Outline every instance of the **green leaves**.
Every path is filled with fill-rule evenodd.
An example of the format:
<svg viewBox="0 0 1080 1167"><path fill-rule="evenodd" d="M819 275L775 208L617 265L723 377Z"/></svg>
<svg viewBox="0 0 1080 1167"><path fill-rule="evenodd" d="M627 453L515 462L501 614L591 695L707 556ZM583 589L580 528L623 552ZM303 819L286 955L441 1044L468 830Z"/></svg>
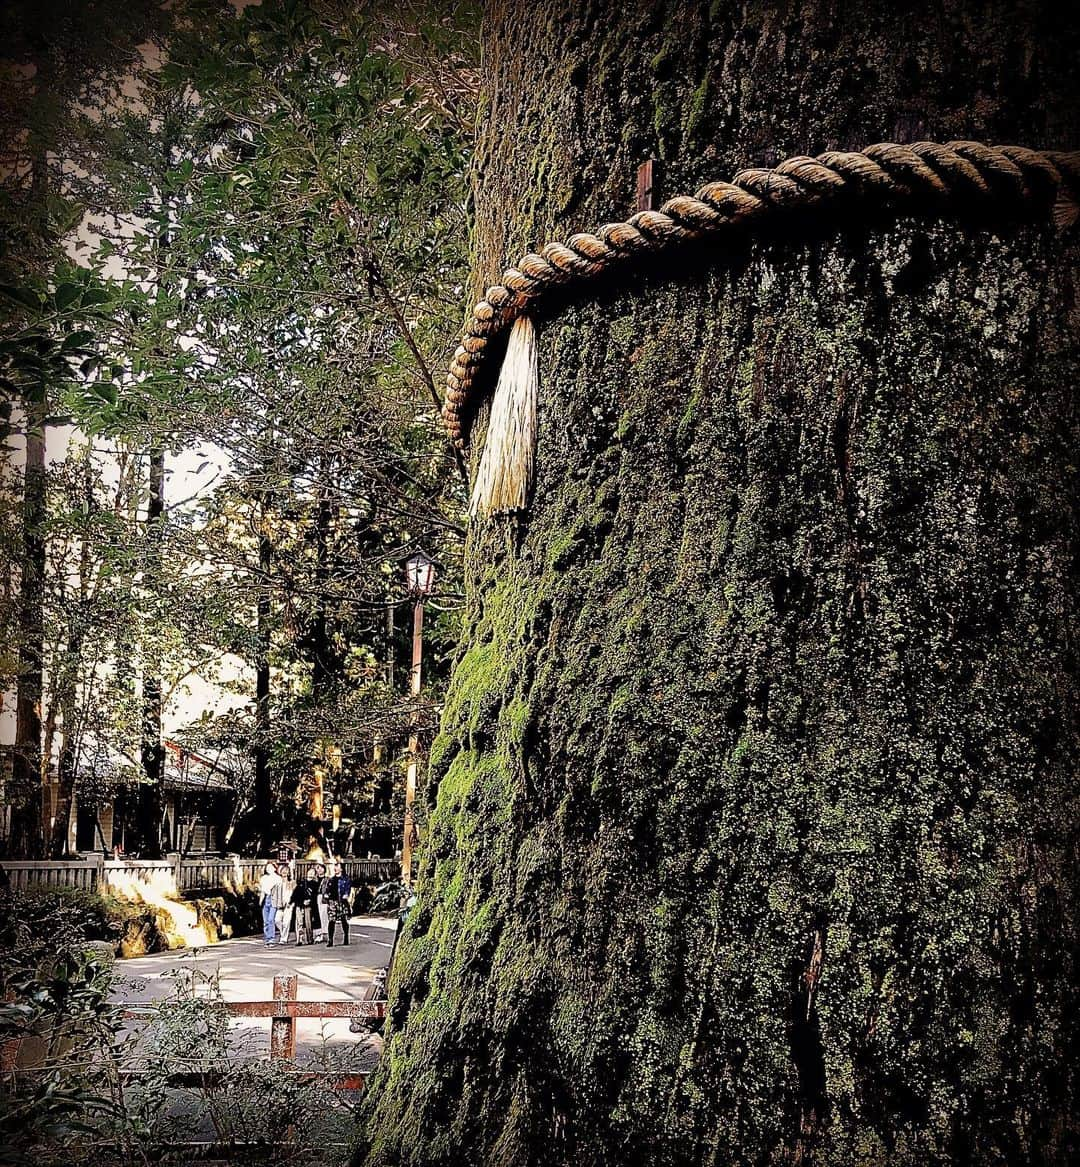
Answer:
<svg viewBox="0 0 1080 1167"><path fill-rule="evenodd" d="M0 385L46 403L48 419L70 418L93 447L51 468L49 612L58 634L48 654L55 677L110 674L80 712L110 749L131 755L140 730L133 689L157 670L168 688L191 667L210 685L208 716L222 693L252 703L251 670L269 657L273 663L274 742L239 713L250 749L275 753L279 775L300 773L320 734L348 743L357 791L364 755L380 725L403 731L408 719L383 682L384 660L406 653L386 627L386 611L402 600L398 559L420 539L441 560L446 588L453 591L465 497L428 389L456 344L466 270L467 121L475 83L471 30L436 11L372 17L347 6L271 0L241 10L210 0L183 0L163 67L140 78L143 106L99 111L100 125L84 127L97 152L77 195L50 203L52 242L47 259L2 274L10 323L0 335ZM169 451L159 564L146 554L147 451ZM432 623L429 644L441 663L427 675L439 687L457 626L454 611ZM55 233L80 225L82 267L60 258ZM75 631L75 613L91 612L93 635ZM84 608L69 602L74 577L85 583ZM124 678L113 677L105 661L125 661Z"/></svg>
<svg viewBox="0 0 1080 1167"><path fill-rule="evenodd" d="M46 299L46 295L31 285L21 286L0 285L0 297L18 307L37 312L41 309Z"/></svg>
<svg viewBox="0 0 1080 1167"><path fill-rule="evenodd" d="M80 302L83 309L101 306L110 303L113 297L110 289L103 287L91 287L86 288L82 293Z"/></svg>
<svg viewBox="0 0 1080 1167"><path fill-rule="evenodd" d="M16 309L0 332L0 386L14 397L46 405L47 424L62 424L75 417L91 432L107 428L103 404L111 410L117 400L117 388L106 379L115 375L115 365L102 378L102 365L109 365L105 354L112 322L109 310L113 303L113 292L89 271L64 264L57 267L49 284L30 281L23 285L0 287L0 296Z"/></svg>
<svg viewBox="0 0 1080 1167"><path fill-rule="evenodd" d="M60 285L53 294L53 301L57 311L61 311L75 303L81 296L83 290L77 283L66 283Z"/></svg>
<svg viewBox="0 0 1080 1167"><path fill-rule="evenodd" d="M59 349L60 354L72 354L75 350L84 349L95 336L92 332L85 330L77 330L64 335L60 342Z"/></svg>
<svg viewBox="0 0 1080 1167"><path fill-rule="evenodd" d="M51 291L36 280L20 285L0 285L0 298L18 310L31 312L38 319L74 317L78 312L100 307L113 301L113 293L105 284L97 282L90 271L83 269L74 272L65 264L56 269L56 274L60 280Z"/></svg>

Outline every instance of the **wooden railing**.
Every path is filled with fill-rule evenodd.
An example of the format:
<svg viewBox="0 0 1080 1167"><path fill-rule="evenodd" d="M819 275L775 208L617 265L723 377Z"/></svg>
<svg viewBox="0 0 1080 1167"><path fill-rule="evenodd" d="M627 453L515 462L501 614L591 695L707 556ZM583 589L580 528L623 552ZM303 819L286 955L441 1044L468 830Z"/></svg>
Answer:
<svg viewBox="0 0 1080 1167"><path fill-rule="evenodd" d="M22 890L31 885L49 887L72 887L90 891L94 890L99 886L103 861L99 857L84 860L45 862L38 861L6 860L0 861L0 866L6 874L12 890Z"/></svg>
<svg viewBox="0 0 1080 1167"><path fill-rule="evenodd" d="M268 860L233 857L191 856L182 858L175 855L163 860L107 859L99 856L67 861L0 860L0 865L14 891L31 887L69 887L92 891L107 891L132 898L145 898L145 892L174 896L182 892L220 890L240 891L256 888ZM399 877L400 863L391 859L339 859L343 871L355 885L383 883ZM296 864L297 875L306 878L315 872L314 861L301 861Z"/></svg>
<svg viewBox="0 0 1080 1167"><path fill-rule="evenodd" d="M206 889L225 889L237 891L257 887L267 860L242 859L238 857L188 857L182 860L179 869L179 890L184 891Z"/></svg>
<svg viewBox="0 0 1080 1167"><path fill-rule="evenodd" d="M344 874L350 878L354 886L362 884L375 885L401 878L401 865L399 860L383 859L347 859L337 860ZM297 878L308 878L314 874L317 861L303 860L296 863Z"/></svg>

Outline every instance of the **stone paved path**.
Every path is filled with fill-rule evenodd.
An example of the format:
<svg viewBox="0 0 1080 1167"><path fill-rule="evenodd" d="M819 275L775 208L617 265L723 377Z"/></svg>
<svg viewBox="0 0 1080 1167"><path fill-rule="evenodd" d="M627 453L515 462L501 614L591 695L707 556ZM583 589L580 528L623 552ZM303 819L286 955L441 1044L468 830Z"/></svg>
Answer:
<svg viewBox="0 0 1080 1167"><path fill-rule="evenodd" d="M264 947L261 936L230 940L195 950L183 950L118 961L114 969L121 979L113 998L140 1006L175 995L177 972L184 976L193 972L201 993L208 992L206 977L216 977L225 1001L271 1000L274 974L284 972L298 975L298 1000L326 1000L363 999L376 973L389 960L397 923L396 917L355 917L351 923L350 944ZM328 1047L342 1052L352 1046L367 1069L377 1052L378 1040L350 1033L348 1019L299 1019L297 1023L297 1062L303 1065L317 1060ZM232 1021L232 1044L236 1052L261 1057L269 1055L269 1018L239 1018Z"/></svg>

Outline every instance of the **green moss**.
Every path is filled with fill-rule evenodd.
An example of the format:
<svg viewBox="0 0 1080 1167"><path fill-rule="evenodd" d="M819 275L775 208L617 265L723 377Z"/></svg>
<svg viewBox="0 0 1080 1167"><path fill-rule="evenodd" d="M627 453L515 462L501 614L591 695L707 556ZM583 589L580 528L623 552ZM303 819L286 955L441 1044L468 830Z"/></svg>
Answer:
<svg viewBox="0 0 1080 1167"><path fill-rule="evenodd" d="M866 261L837 258L820 265L831 306L815 306L813 267L791 259L763 282L764 255L741 276L708 279L697 294L714 298L706 352L689 342L697 327L679 289L652 291L636 338L618 331L627 307L584 306L567 329L594 378L632 353L629 385L548 411L535 508L510 545L495 524L475 530L468 647L452 682L435 759L442 776L425 851L420 911L404 943L392 1031L374 1095L395 1114L386 1146L440 1122L473 1149L551 1137L543 1101L557 1098L609 1148L632 1139L646 1161L679 1164L780 1144L797 1125L801 1085L789 1024L817 929L824 929L824 966L812 1011L833 1121L826 1139L832 1162L868 1161L886 1142L905 1163L970 1129L979 1105L962 1081L992 1093L1003 1075L1026 1091L1041 1060L1001 1002L1023 952L1024 911L1007 891L1027 868L1016 844L1044 813L1033 802L1032 731L1056 705L1053 656L1062 625L1044 606L1048 576L1022 551L1026 523L1011 523L1016 489L1059 523L1064 496L1051 468L1072 464L1065 426L1044 430L1019 402L987 419L980 390L998 359L949 322L963 362L944 391L938 366L904 359L952 309L900 302L874 325L863 297ZM1040 765L1040 799L1067 823L1076 800L1061 762ZM1075 427L1062 364L1049 362L1040 393ZM1048 977L1040 1022L1060 1034L1067 995L1057 974ZM1012 427L1041 435L1042 461L1001 437ZM682 399L655 353L684 352ZM521 1050L534 1070L488 1075L491 1057L511 1066ZM849 1121L872 1087L881 1109ZM988 491L995 502L983 513L970 506Z"/></svg>
<svg viewBox="0 0 1080 1167"><path fill-rule="evenodd" d="M507 707L504 714L508 732L508 744L513 748L520 749L524 742L525 733L530 717L530 708L527 700L521 697L515 697Z"/></svg>
<svg viewBox="0 0 1080 1167"><path fill-rule="evenodd" d="M450 688L434 772L443 774L425 843L419 901L404 941L385 1053L367 1099L368 1167L446 1167L459 1162L614 1164L979 1164L1067 1162L1075 1143L1076 1081L1063 1054L1080 1040L1073 856L1078 808L1074 572L1079 420L1071 242L1030 230L993 237L920 222L751 247L704 275L680 264L668 282L625 283L544 320L541 338L541 418L535 500L525 518L471 529L466 653ZM900 92L926 109L932 79L908 92L892 70L893 9L863 5L829 28L837 51L806 54L801 12L779 12L733 41L728 10L667 9L583 24L569 6L516 6L485 65L496 99L485 126L480 266L492 270L517 248L622 215L631 203L635 165L660 143L669 195L814 143L892 137ZM959 22L981 77L997 68L1006 27L995 9L983 29ZM911 60L928 60L929 25L914 23ZM562 170L580 178L568 222L563 215ZM881 74L859 102L844 94L871 66ZM921 235L932 257L926 274L909 269ZM822 959L812 1001L807 991L816 944Z"/></svg>
<svg viewBox="0 0 1080 1167"><path fill-rule="evenodd" d="M470 648L457 666L456 682L447 699L446 710L452 723L460 724L468 735L475 734L490 716L489 702L493 694L499 690L498 682L505 665L505 660L494 643L489 641Z"/></svg>
<svg viewBox="0 0 1080 1167"><path fill-rule="evenodd" d="M710 76L707 72L701 78L694 90L683 117L683 140L688 143L693 140L707 108L710 90Z"/></svg>
<svg viewBox="0 0 1080 1167"><path fill-rule="evenodd" d="M428 756L428 780L436 784L440 781L453 758L455 743L453 736L446 733L440 733L435 737L430 748Z"/></svg>

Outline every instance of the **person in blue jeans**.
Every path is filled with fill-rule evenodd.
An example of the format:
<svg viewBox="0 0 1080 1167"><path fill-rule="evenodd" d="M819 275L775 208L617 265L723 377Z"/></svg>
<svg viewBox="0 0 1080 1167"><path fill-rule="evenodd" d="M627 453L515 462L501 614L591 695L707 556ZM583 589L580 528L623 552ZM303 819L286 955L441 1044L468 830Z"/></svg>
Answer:
<svg viewBox="0 0 1080 1167"><path fill-rule="evenodd" d="M276 901L280 898L281 877L273 863L266 863L260 882L259 890L263 924L264 946L270 947L275 943L276 935L276 914L278 905Z"/></svg>

